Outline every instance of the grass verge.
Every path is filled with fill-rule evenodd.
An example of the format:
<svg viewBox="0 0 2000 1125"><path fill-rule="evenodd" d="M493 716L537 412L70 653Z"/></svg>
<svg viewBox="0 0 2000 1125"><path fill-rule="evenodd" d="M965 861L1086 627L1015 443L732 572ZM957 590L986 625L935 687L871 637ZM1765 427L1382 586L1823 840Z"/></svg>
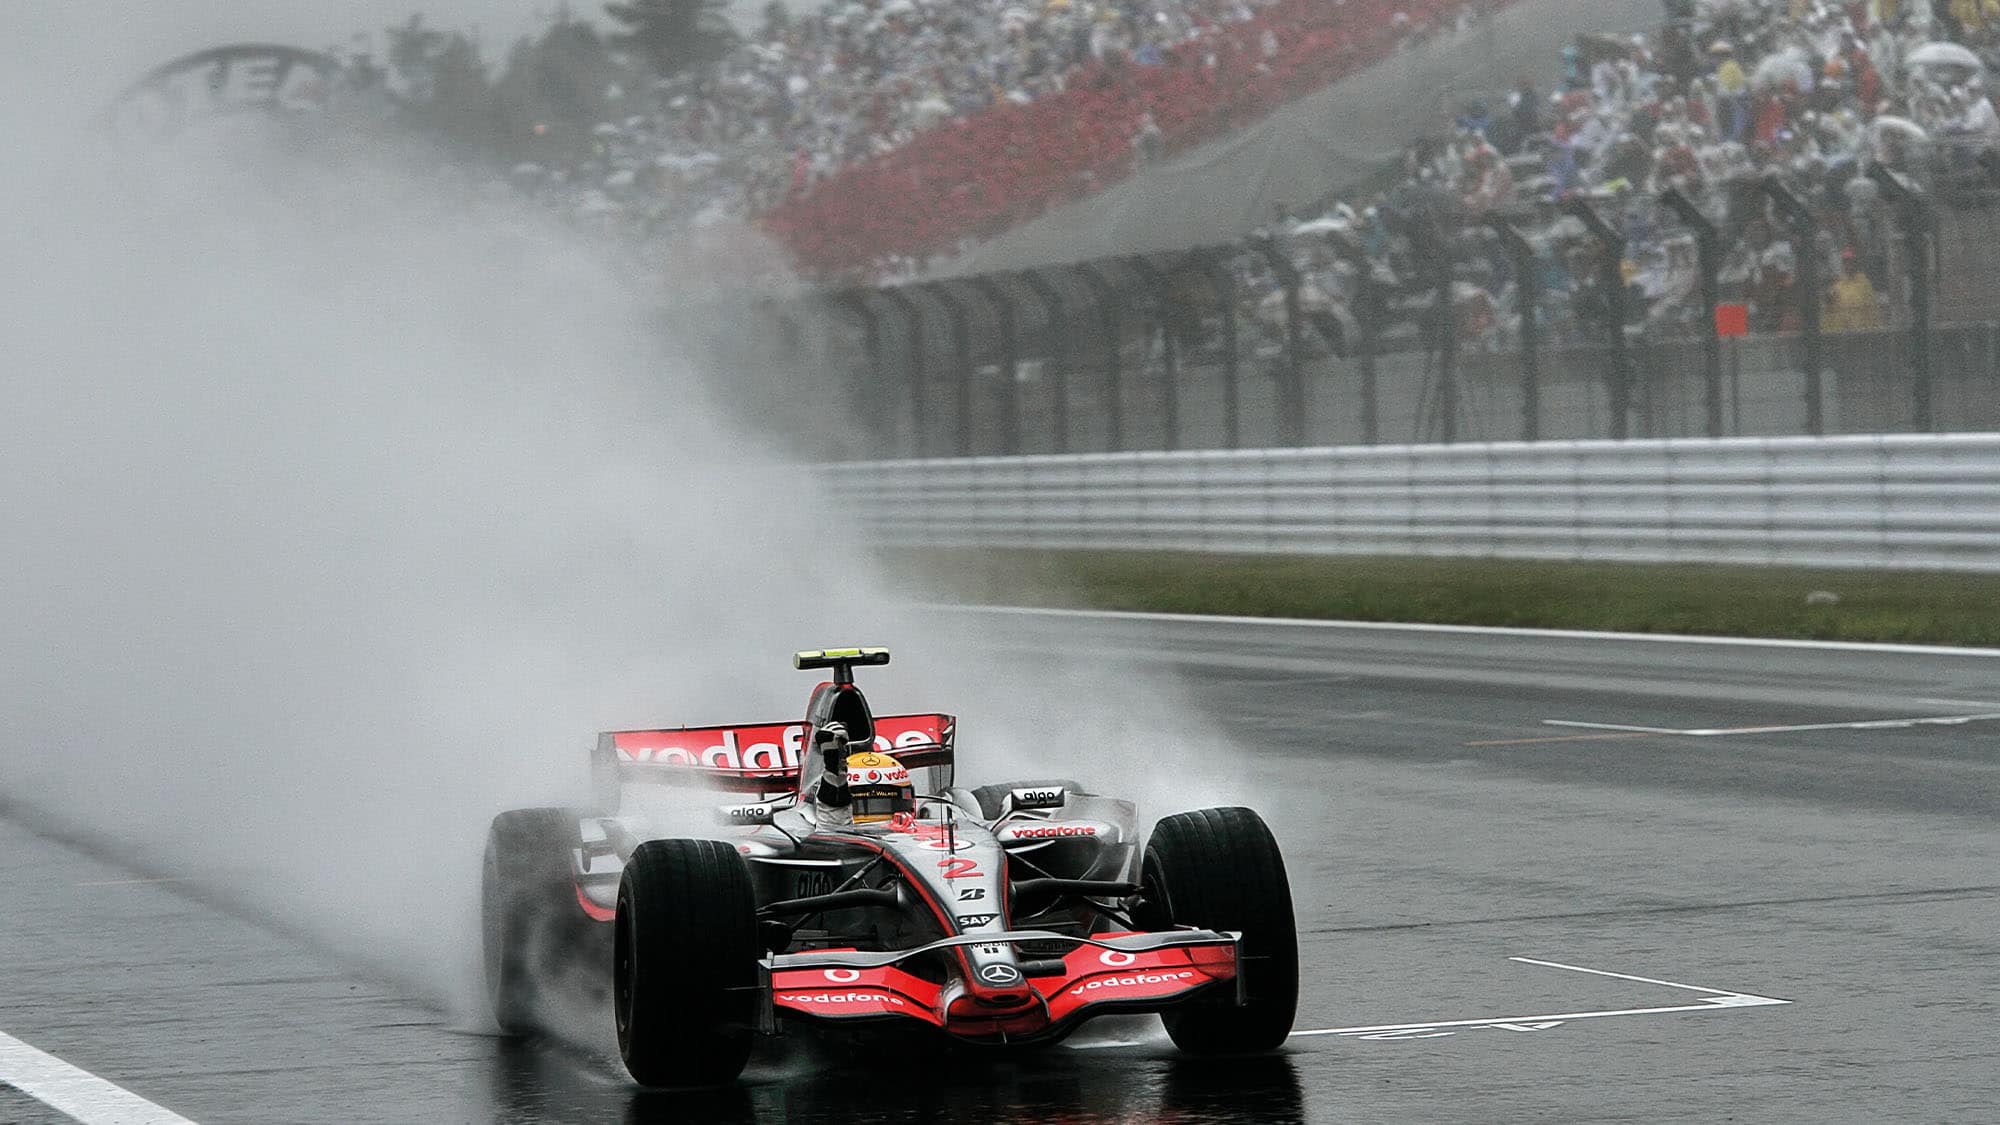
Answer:
<svg viewBox="0 0 2000 1125"><path fill-rule="evenodd" d="M1210 555L1164 552L975 550L897 552L895 565L972 602L1141 611L1979 646L2000 646L2000 575L1691 564L1611 564L1462 559Z"/></svg>

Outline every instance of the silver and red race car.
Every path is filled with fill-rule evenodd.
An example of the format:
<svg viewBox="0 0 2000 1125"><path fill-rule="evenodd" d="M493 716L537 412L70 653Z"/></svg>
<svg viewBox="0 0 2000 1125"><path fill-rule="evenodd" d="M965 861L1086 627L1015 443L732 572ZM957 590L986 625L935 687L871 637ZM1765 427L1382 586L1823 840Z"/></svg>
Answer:
<svg viewBox="0 0 2000 1125"><path fill-rule="evenodd" d="M1294 1021L1299 967L1293 908L1281 851L1260 816L1246 808L1205 809L1160 819L1141 850L1132 803L1088 793L1071 780L1027 780L968 789L954 786L955 718L934 713L875 716L853 677L855 667L888 663L884 648L799 652L795 666L833 672L812 693L803 723L605 732L592 755L597 810L525 809L500 813L488 834L482 895L486 981L497 1021L509 1033L536 1026L539 995L566 965L609 975L618 1041L628 1071L646 1086L711 1085L735 1080L759 1034L776 1034L786 1022L915 1029L969 1044L1016 1046L1057 1042L1095 1015L1158 1011L1177 1046L1198 1053L1263 1053L1283 1043ZM687 837L690 788L707 790L716 826Z"/></svg>

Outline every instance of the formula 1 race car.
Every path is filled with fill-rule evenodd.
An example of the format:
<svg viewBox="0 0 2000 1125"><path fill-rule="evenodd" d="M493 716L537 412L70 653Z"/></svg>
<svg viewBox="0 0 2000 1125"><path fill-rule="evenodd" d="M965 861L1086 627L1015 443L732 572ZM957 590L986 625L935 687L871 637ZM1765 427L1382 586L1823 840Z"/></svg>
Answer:
<svg viewBox="0 0 2000 1125"><path fill-rule="evenodd" d="M1246 808L1209 809L1160 819L1141 852L1132 803L1090 794L1070 780L1030 780L966 789L953 785L955 718L945 714L873 715L852 670L889 662L887 649L799 652L796 667L833 671L812 693L803 723L610 732L599 736L591 765L598 810L526 809L501 813L491 825L484 862L482 915L487 989L502 1030L525 1033L536 1025L537 996L564 962L609 970L618 1046L631 1076L646 1086L712 1085L736 1079L756 1038L791 1020L851 1028L906 1028L968 1044L1011 1046L1057 1042L1095 1015L1159 1011L1174 1043L1192 1053L1252 1053L1276 1049L1290 1033L1297 999L1298 957L1293 907L1281 851L1260 816ZM685 838L692 786L735 795L712 811L718 826Z"/></svg>

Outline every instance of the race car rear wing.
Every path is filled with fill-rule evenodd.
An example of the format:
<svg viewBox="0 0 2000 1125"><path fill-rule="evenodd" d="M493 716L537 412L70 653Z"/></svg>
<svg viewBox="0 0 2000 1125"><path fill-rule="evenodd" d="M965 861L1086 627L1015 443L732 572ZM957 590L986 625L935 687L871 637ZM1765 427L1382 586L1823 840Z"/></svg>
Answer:
<svg viewBox="0 0 2000 1125"><path fill-rule="evenodd" d="M593 785L605 807L615 807L616 787L629 782L696 785L738 792L773 794L797 789L807 730L802 722L711 727L601 732L592 756ZM955 717L936 713L875 717L875 749L895 755L907 769L952 765Z"/></svg>

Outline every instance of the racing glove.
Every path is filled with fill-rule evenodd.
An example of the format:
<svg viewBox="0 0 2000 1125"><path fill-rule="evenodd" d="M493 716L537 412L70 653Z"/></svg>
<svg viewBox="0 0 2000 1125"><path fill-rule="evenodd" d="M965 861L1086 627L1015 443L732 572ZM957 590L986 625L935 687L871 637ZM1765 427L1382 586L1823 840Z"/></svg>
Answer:
<svg viewBox="0 0 2000 1125"><path fill-rule="evenodd" d="M843 724L832 722L817 731L816 742L824 761L823 774L814 798L817 804L830 808L844 808L849 805L848 778L849 737Z"/></svg>

